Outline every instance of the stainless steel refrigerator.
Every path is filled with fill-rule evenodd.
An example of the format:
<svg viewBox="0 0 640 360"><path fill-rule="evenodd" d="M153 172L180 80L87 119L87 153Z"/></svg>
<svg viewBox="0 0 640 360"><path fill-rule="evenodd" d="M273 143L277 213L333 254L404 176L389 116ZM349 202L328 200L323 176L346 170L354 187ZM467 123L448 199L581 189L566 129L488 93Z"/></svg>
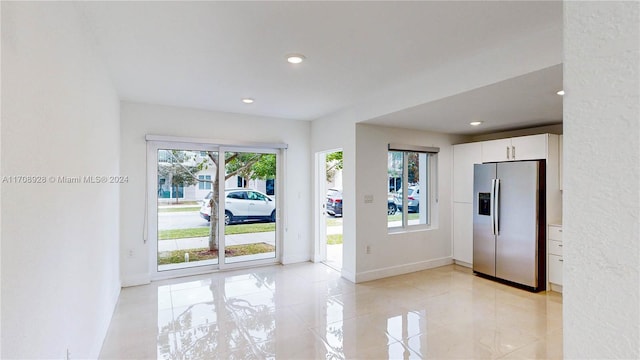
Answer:
<svg viewBox="0 0 640 360"><path fill-rule="evenodd" d="M546 283L546 268L545 261L546 255L545 214L545 161L522 161L518 162L488 163L474 165L474 205L473 228L473 269L476 274L480 274L522 286L534 291L544 290Z"/></svg>

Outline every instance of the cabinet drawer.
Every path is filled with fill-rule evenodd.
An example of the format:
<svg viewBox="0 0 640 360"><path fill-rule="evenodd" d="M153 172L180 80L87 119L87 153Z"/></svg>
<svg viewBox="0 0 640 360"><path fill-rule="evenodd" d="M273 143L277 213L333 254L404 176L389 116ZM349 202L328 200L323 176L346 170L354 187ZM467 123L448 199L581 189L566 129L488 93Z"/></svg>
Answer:
<svg viewBox="0 0 640 360"><path fill-rule="evenodd" d="M558 241L550 240L549 242L549 246L548 253L551 254L561 256L563 255L562 249L563 245L562 242Z"/></svg>
<svg viewBox="0 0 640 360"><path fill-rule="evenodd" d="M558 285L563 285L562 279L563 271L563 259L561 256L553 255L548 255L549 262L548 266L549 272L549 282Z"/></svg>
<svg viewBox="0 0 640 360"><path fill-rule="evenodd" d="M549 239L552 240L561 241L563 240L562 233L562 227L558 226L549 226L548 230L549 234Z"/></svg>

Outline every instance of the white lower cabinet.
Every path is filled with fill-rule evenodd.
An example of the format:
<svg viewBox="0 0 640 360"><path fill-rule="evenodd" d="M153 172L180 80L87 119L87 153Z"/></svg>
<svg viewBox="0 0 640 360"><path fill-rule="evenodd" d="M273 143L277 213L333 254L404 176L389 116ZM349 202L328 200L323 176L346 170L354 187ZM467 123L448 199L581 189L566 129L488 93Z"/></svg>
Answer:
<svg viewBox="0 0 640 360"><path fill-rule="evenodd" d="M473 204L469 203L462 203L454 202L453 207L453 256L454 260L465 263L471 266L473 259Z"/></svg>
<svg viewBox="0 0 640 360"><path fill-rule="evenodd" d="M562 263L563 261L562 256L554 255L550 254L548 258L549 260L549 281L550 283L562 286L563 282L562 281Z"/></svg>
<svg viewBox="0 0 640 360"><path fill-rule="evenodd" d="M552 286L552 290L561 290L561 288L554 288L553 285L563 286L563 258L562 227L559 225L548 225L548 280Z"/></svg>

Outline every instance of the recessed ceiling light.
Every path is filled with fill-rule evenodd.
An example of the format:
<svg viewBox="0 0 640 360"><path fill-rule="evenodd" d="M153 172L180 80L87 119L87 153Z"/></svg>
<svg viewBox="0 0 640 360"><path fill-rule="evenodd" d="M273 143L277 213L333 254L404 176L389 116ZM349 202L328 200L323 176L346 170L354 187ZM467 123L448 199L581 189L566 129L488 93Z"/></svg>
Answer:
<svg viewBox="0 0 640 360"><path fill-rule="evenodd" d="M472 126L478 126L482 124L482 121L476 121L468 123Z"/></svg>
<svg viewBox="0 0 640 360"><path fill-rule="evenodd" d="M243 97L242 102L246 104L250 104L254 103L254 99L250 98L244 98Z"/></svg>
<svg viewBox="0 0 640 360"><path fill-rule="evenodd" d="M298 64L304 61L305 60L305 56L301 54L290 54L286 56L287 61L290 63L294 64Z"/></svg>
<svg viewBox="0 0 640 360"><path fill-rule="evenodd" d="M557 92L557 95L563 96L565 94L564 90L561 90Z"/></svg>

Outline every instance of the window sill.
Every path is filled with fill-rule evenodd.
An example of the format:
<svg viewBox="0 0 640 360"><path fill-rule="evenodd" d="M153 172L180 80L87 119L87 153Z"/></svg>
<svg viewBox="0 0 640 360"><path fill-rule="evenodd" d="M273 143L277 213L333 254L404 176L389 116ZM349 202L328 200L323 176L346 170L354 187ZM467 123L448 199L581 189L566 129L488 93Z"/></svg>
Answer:
<svg viewBox="0 0 640 360"><path fill-rule="evenodd" d="M399 228L401 227L393 228L388 228L388 234L391 235L401 234L408 233L421 232L433 230L435 230L438 228L427 225L413 225L415 226L410 226L406 228Z"/></svg>

